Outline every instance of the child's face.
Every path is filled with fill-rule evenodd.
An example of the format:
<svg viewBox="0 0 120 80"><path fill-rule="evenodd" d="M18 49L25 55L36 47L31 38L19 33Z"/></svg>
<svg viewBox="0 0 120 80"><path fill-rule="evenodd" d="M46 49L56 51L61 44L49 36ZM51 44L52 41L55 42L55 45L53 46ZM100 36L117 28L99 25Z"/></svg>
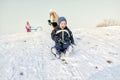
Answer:
<svg viewBox="0 0 120 80"><path fill-rule="evenodd" d="M61 21L60 26L61 29L64 29L65 28L67 24L66 25L66 21Z"/></svg>

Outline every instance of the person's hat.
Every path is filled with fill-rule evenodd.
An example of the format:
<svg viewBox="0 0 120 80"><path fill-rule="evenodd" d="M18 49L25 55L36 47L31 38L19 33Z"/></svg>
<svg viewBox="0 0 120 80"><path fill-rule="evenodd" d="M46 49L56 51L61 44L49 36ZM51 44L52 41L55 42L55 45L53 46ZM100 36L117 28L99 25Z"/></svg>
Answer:
<svg viewBox="0 0 120 80"><path fill-rule="evenodd" d="M67 23L67 21L65 17L59 17L58 20L58 24L59 26L61 22L64 21Z"/></svg>

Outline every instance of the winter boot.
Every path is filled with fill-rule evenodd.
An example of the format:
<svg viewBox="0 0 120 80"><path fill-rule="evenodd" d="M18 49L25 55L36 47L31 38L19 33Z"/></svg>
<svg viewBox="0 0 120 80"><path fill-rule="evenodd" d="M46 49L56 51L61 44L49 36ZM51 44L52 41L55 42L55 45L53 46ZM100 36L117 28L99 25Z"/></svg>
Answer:
<svg viewBox="0 0 120 80"><path fill-rule="evenodd" d="M71 45L67 48L67 49L65 53L65 57L68 57L71 52L72 52L73 48Z"/></svg>
<svg viewBox="0 0 120 80"><path fill-rule="evenodd" d="M60 56L58 52L55 47L52 47L51 50L52 54L57 58L60 58Z"/></svg>

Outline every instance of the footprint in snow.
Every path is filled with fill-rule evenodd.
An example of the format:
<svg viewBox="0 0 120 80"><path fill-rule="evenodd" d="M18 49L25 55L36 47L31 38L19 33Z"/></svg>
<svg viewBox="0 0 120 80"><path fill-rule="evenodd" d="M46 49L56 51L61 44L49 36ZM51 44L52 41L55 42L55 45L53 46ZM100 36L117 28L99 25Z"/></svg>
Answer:
<svg viewBox="0 0 120 80"><path fill-rule="evenodd" d="M105 61L109 64L114 63L110 60Z"/></svg>
<svg viewBox="0 0 120 80"><path fill-rule="evenodd" d="M23 76L24 75L23 72L20 72L20 75Z"/></svg>

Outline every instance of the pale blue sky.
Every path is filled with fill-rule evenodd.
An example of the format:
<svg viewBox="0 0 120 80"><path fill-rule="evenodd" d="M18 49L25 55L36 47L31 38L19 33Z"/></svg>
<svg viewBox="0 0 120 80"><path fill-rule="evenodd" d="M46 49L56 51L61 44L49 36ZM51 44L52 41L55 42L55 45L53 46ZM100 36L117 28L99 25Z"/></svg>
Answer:
<svg viewBox="0 0 120 80"><path fill-rule="evenodd" d="M50 28L47 23L47 21L49 18L49 10L51 9L55 10L58 14L60 16L64 16L67 18L68 22L68 26L72 27L93 27L98 23L102 21L103 19L107 19L111 18L115 19L120 20L120 0L0 0L0 35L12 33L16 33L25 32L25 24L27 20L29 21L32 26L42 26L46 31L50 29Z"/></svg>

